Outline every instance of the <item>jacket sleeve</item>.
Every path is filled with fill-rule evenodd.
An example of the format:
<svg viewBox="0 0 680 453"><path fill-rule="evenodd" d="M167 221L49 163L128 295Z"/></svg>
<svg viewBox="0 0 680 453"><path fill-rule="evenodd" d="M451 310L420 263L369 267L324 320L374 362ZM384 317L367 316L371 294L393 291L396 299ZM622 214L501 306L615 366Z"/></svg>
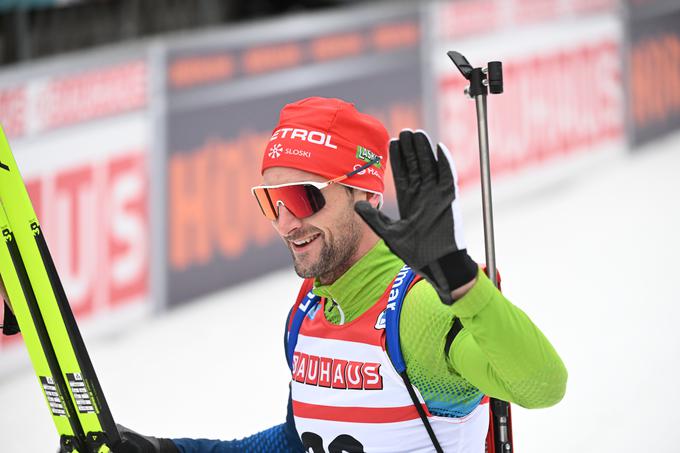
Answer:
<svg viewBox="0 0 680 453"><path fill-rule="evenodd" d="M405 314L417 320L429 314L428 324L420 322L420 338L414 338L413 343L423 342L426 336L431 346L429 353L433 363L445 362L446 368L459 375L487 395L514 403L527 408L549 407L560 401L565 393L567 377L567 371L562 361L548 340L523 311L511 303L492 283L480 269L475 286L451 306L446 306L440 302L434 289L425 281L419 282L409 291L402 315L402 325L406 323ZM452 337L452 327L457 317L463 327ZM410 346L403 340L402 347L406 357ZM412 319L408 331L415 331Z"/></svg>
<svg viewBox="0 0 680 453"><path fill-rule="evenodd" d="M249 452L261 452L282 453L286 452L303 453L304 449L296 431L292 411L292 401L289 393L286 422L242 439L226 441L203 439L171 439L181 453L226 453Z"/></svg>
<svg viewBox="0 0 680 453"><path fill-rule="evenodd" d="M512 304L494 286L481 270L477 282L471 290L452 306L452 311L461 321L463 328L454 340L450 349L449 358L454 368L469 381L491 396L512 401L526 408L548 407L561 401L566 389L567 371L558 354L543 334L522 310Z"/></svg>

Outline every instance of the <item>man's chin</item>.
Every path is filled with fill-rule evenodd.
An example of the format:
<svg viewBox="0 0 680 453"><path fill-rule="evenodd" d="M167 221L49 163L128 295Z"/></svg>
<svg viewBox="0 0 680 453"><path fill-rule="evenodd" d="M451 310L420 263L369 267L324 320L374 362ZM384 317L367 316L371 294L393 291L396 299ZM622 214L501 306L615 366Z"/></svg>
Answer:
<svg viewBox="0 0 680 453"><path fill-rule="evenodd" d="M296 272L299 277L304 278L313 278L317 276L315 270L317 268L316 263L312 263L308 261L307 257L299 256L294 256L294 267Z"/></svg>
<svg viewBox="0 0 680 453"><path fill-rule="evenodd" d="M306 251L296 251L289 247L292 257L295 270L298 275L302 278L314 278L318 277L326 271L324 267L328 265L327 258L323 259L322 257L326 256L321 238L317 238Z"/></svg>

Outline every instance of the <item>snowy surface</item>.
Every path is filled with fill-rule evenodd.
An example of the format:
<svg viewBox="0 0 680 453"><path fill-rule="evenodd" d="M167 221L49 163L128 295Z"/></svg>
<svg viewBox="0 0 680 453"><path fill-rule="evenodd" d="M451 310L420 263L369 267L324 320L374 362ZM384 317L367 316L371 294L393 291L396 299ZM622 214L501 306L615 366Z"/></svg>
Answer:
<svg viewBox="0 0 680 453"><path fill-rule="evenodd" d="M678 448L672 428L673 409L680 406L679 376L680 340L677 325L680 309L677 285L680 250L680 136L676 135L631 156L618 150L596 164L523 193L498 198L496 206L497 254L507 295L530 315L557 348L569 370L568 391L562 403L550 409L526 410L513 405L515 449L520 453L567 452L669 452ZM142 432L156 435L225 438L240 437L283 421L287 391L287 370L282 348L282 323L300 282L289 268L136 326L118 336L86 341L116 421ZM29 369L0 380L0 451L5 453L54 452L58 441L33 374ZM477 200L467 200L464 211L468 243L473 256L483 262L482 228Z"/></svg>

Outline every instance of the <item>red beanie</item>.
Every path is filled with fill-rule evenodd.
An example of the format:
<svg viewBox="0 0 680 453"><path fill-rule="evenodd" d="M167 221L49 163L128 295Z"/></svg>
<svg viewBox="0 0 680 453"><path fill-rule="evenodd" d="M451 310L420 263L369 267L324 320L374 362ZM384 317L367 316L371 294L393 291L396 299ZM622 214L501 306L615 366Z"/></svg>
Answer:
<svg viewBox="0 0 680 453"><path fill-rule="evenodd" d="M387 163L389 136L384 126L376 119L369 115L358 112L353 104L337 99L330 98L310 97L287 105L281 110L279 124L275 127L263 157L262 172L271 167L289 167L317 174L329 179L348 173L378 156L381 158L379 163L343 181L342 184L377 193L382 193L384 189L383 177Z"/></svg>

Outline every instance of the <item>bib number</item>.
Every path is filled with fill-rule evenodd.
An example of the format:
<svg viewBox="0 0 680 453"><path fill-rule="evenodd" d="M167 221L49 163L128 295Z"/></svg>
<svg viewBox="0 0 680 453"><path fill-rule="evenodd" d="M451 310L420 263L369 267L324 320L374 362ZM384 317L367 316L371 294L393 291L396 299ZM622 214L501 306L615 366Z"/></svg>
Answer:
<svg viewBox="0 0 680 453"><path fill-rule="evenodd" d="M328 452L325 451L323 445L323 439L318 434L310 432L306 432L301 435L301 439L306 453L365 453L363 445L360 442L350 435L344 434L338 436L330 443Z"/></svg>

